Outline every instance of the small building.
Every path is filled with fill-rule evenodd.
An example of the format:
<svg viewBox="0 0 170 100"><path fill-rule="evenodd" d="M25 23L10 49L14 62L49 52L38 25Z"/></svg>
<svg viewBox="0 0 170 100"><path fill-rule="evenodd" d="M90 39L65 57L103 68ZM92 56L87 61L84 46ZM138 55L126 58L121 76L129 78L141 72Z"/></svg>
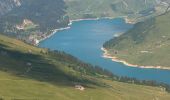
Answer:
<svg viewBox="0 0 170 100"><path fill-rule="evenodd" d="M83 91L86 89L82 86L80 85L75 85L75 89L77 89Z"/></svg>
<svg viewBox="0 0 170 100"><path fill-rule="evenodd" d="M37 39L33 39L33 44L35 45L39 44L39 40Z"/></svg>

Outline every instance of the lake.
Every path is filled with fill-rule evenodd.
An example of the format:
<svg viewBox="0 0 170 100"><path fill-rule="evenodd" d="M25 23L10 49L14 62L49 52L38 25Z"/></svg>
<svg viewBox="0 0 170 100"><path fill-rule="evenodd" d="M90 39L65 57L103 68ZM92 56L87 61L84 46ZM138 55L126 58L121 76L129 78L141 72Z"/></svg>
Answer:
<svg viewBox="0 0 170 100"><path fill-rule="evenodd" d="M131 28L133 27L133 25L125 23L125 21L121 18L118 18L114 19L108 19L92 20L88 20L73 22L69 29L61 31L58 32L51 37L43 41L39 44L39 47L50 48L48 49L54 50L58 50L63 51L72 55L76 57L85 62L100 66L112 72L117 75L124 76L132 77L143 80L155 80L159 82L162 82L170 84L170 70L152 69L146 69L130 67L125 65L124 64L111 61L111 59L107 59L102 57L103 53L101 49L101 48L105 42L121 33L125 32Z"/></svg>

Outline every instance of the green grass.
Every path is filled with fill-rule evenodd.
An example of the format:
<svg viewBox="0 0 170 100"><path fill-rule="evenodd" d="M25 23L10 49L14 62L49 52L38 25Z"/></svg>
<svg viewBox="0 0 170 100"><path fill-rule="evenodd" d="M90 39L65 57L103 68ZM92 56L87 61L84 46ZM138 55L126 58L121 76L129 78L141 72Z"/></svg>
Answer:
<svg viewBox="0 0 170 100"><path fill-rule="evenodd" d="M161 100L170 100L170 94L163 90L163 88L147 86L131 84L113 81L105 79L101 79L100 76L106 76L106 75L98 73L94 70L93 74L88 71L85 67L84 63L80 63L77 59L71 57L66 54L60 53L53 53L51 54L48 50L35 47L29 45L15 39L12 39L5 36L0 35L0 55L1 53L0 60L0 97L4 100L45 100L151 100L157 98ZM83 85L85 87L85 91L76 90L74 87L74 83L78 83ZM74 67L68 67L70 66L81 66L87 74L82 73L81 75L79 70L75 70ZM28 73L27 71L29 67L25 64L28 62L32 62L32 68ZM28 53L29 50L29 55Z"/></svg>
<svg viewBox="0 0 170 100"><path fill-rule="evenodd" d="M70 86L54 85L50 84L46 82L42 82L30 79L21 78L15 77L9 74L2 72L0 72L0 78L1 76L0 83L1 88L0 91L0 97L5 99L6 100L12 100L16 99L27 100L73 100L91 100L89 99L96 100L150 100L158 98L158 99L163 100L169 100L170 96L170 94L165 92L161 88L157 88L145 86L141 86L137 85L129 84L113 81L114 82L108 81L104 81L108 84L112 86L110 87L105 87L93 86L93 88L86 88L85 91L81 91L74 89L75 88Z"/></svg>
<svg viewBox="0 0 170 100"><path fill-rule="evenodd" d="M150 66L157 66L170 67L170 61L169 63L170 55L169 53L170 49L170 45L169 47L170 41L170 33L169 35L170 30L169 25L170 27L170 23L169 16L170 18L170 13L169 13L150 19L143 22L141 22L135 25L132 29L121 36L117 38L113 39L109 41L104 45L109 51L112 55L129 62L130 63L139 65ZM119 52L118 54L114 54L113 51L115 50Z"/></svg>

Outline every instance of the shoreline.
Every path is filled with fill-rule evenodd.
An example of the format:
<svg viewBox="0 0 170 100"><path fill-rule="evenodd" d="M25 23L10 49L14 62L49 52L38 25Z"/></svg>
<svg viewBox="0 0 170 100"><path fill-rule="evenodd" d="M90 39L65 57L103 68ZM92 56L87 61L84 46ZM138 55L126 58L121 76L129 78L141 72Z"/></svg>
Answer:
<svg viewBox="0 0 170 100"><path fill-rule="evenodd" d="M52 32L50 34L43 38L38 40L38 43L34 44L37 46L39 45L39 43L49 38L55 34L56 32L66 30L72 28L70 27L73 23L74 22L86 20L99 20L101 18L89 18L87 19L82 19L70 20L70 22L69 22L67 27L60 28L52 30Z"/></svg>
<svg viewBox="0 0 170 100"><path fill-rule="evenodd" d="M69 29L71 27L67 26L69 27L61 28L53 30L52 31L50 34L45 37L38 40L38 43L34 44L37 46L39 45L39 43L49 38L55 34L56 32Z"/></svg>
<svg viewBox="0 0 170 100"><path fill-rule="evenodd" d="M135 24L135 22L134 22L127 18L129 17L125 16L120 16L118 17L108 17L98 18L100 17L94 18L90 18L82 19L84 18L80 19L70 20L70 22L69 22L67 27L60 28L52 30L52 32L48 35L45 37L38 40L37 38L37 40L38 42L34 45L38 46L40 42L41 42L49 38L55 34L56 32L66 30L72 28L70 26L75 22L89 20L96 20L105 19L109 19L122 18L124 19L125 23L131 24Z"/></svg>
<svg viewBox="0 0 170 100"><path fill-rule="evenodd" d="M116 57L110 55L107 50L103 47L100 49L104 52L102 57L110 59L115 62L118 62L128 66L131 67L143 68L150 69L161 69L170 70L170 67L156 66L142 66L128 63L127 61L121 60ZM53 30L52 31L50 34L43 38L37 41L39 42L34 45L38 46L39 44L39 43L49 38L55 34L56 32L66 30L71 28L70 26L75 22L89 20L93 20L108 19L115 19L115 17L105 17L101 18L97 17L99 18L92 18L82 19L70 20L70 21L67 27L55 29ZM120 16L116 18L123 18L125 22L126 23L131 24L135 24L136 22L129 19L128 20L128 16Z"/></svg>
<svg viewBox="0 0 170 100"><path fill-rule="evenodd" d="M142 66L128 63L127 61L118 59L118 58L110 55L107 50L103 47L100 49L104 52L102 57L105 58L110 59L115 62L121 63L128 66L129 67L133 67L145 69L159 69L170 70L170 67L156 66Z"/></svg>

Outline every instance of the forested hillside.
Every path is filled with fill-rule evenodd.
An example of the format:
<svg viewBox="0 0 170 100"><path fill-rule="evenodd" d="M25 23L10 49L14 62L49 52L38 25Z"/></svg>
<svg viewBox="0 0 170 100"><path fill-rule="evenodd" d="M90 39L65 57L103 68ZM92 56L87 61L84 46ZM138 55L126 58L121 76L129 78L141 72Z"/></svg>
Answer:
<svg viewBox="0 0 170 100"><path fill-rule="evenodd" d="M0 17L9 12L13 9L14 9L21 6L21 0L0 0Z"/></svg>
<svg viewBox="0 0 170 100"><path fill-rule="evenodd" d="M114 38L111 40L105 43L104 46L109 52L111 55L123 60L124 60L132 64L136 64L140 66L155 66L155 67L159 66L166 67L170 67L170 61L169 63L170 55L169 53L170 49L170 27L169 29L170 23L170 13L168 12L155 18L152 18L147 20L143 22L138 23L130 30L119 37Z"/></svg>
<svg viewBox="0 0 170 100"><path fill-rule="evenodd" d="M53 29L67 27L71 19L87 18L108 17L129 16L135 15L135 17L143 16L157 13L157 11L168 11L166 1L164 5L159 5L159 0L0 0L0 33L5 35L0 35L0 100L75 100L169 100L170 96L170 86L163 83L158 83L154 81L142 80L115 75L109 71L97 66L85 63L78 59L70 55L63 52L48 50L50 49L40 48L28 44L26 43L36 44L40 40L50 35ZM154 65L169 65L169 53L170 49L169 47L170 41L169 30L168 26L170 26L169 22L170 14L168 13L158 17L150 19L144 22L137 23L134 28L123 35L107 42L104 46L109 52L109 53L122 59L128 59L130 63L145 65L151 64ZM131 62L132 59L135 62ZM24 41L17 40L19 39Z"/></svg>
<svg viewBox="0 0 170 100"><path fill-rule="evenodd" d="M36 39L40 39L45 37L52 32L52 30L56 29L57 28L65 27L67 26L69 22L69 18L65 16L66 12L65 13L66 7L65 2L62 0L48 0L48 2L45 0L22 0L21 5L12 9L7 13L0 18L0 31L5 34L7 34L11 36L14 36L18 38L26 41L31 43Z"/></svg>
<svg viewBox="0 0 170 100"><path fill-rule="evenodd" d="M144 13L142 14L148 15L155 12L155 9L156 5L160 3L156 0L99 0L101 1L97 0L64 0L66 3L68 7L67 12L70 19L75 19L88 18L105 17L110 17L127 16L132 16L132 15L136 17L141 16L142 12Z"/></svg>
<svg viewBox="0 0 170 100"><path fill-rule="evenodd" d="M48 2L45 0L8 0L6 1L0 0L1 5L0 6L1 10L0 11L0 32L10 36L12 36L22 40L26 41L27 43L36 44L41 40L45 38L50 35L53 31L55 29L66 27L67 27L70 20L92 18L110 17L112 18L122 16L130 16L128 17L134 19L147 16L153 16L158 14L162 12L162 9L165 9L164 6L159 6L160 2L156 0L99 0L101 1L95 0L48 0ZM156 9L156 7L158 8L160 9Z"/></svg>

